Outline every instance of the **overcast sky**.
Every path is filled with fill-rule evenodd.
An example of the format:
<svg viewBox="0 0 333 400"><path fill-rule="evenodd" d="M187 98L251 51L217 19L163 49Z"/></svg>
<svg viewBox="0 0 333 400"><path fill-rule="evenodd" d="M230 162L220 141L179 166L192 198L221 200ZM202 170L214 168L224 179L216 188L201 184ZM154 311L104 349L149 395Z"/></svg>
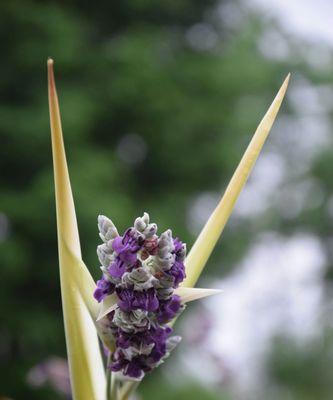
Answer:
<svg viewBox="0 0 333 400"><path fill-rule="evenodd" d="M267 17L277 17L283 27L289 32L302 37L308 41L319 42L324 42L333 46L333 0L318 0L314 1L306 0L243 0L246 6L259 8Z"/></svg>

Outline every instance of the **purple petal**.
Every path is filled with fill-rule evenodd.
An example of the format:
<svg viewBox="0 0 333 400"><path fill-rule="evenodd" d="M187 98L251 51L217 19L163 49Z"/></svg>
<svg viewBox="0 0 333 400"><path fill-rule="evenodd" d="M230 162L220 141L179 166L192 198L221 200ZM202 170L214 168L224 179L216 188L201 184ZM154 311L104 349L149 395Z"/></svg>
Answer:
<svg viewBox="0 0 333 400"><path fill-rule="evenodd" d="M122 238L121 236L118 236L113 240L112 245L113 250L119 254L122 250L123 247Z"/></svg>
<svg viewBox="0 0 333 400"><path fill-rule="evenodd" d="M160 307L159 309L157 318L159 323L166 323L173 319L179 311L181 307L181 300L179 296L175 295L173 295L170 299L160 303Z"/></svg>
<svg viewBox="0 0 333 400"><path fill-rule="evenodd" d="M113 293L115 289L115 285L111 282L103 278L102 279L97 281L97 286L93 294L95 298L98 302L100 302L108 295Z"/></svg>
<svg viewBox="0 0 333 400"><path fill-rule="evenodd" d="M125 273L126 269L125 264L119 260L115 260L110 266L108 270L112 277L113 276L115 278L120 278Z"/></svg>
<svg viewBox="0 0 333 400"><path fill-rule="evenodd" d="M141 377L143 372L142 369L140 362L135 358L134 358L128 365L125 371L125 375L127 375L133 378L139 378Z"/></svg>

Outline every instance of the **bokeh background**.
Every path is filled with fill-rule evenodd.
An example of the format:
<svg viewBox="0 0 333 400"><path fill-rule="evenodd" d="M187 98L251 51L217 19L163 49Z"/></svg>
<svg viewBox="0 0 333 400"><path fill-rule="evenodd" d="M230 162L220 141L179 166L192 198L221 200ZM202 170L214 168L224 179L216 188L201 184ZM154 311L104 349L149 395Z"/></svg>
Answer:
<svg viewBox="0 0 333 400"><path fill-rule="evenodd" d="M192 0L52 1L13 0L0 2L0 186L0 395L13 399L70 399L58 275L54 197L46 83L46 58L54 57L66 145L81 237L84 259L95 277L100 275L95 251L98 241L96 218L100 212L110 216L121 231L146 210L162 229L169 227L190 246L220 197L254 130L287 73L292 71L292 79L286 100L266 146L229 223L208 264L200 284L224 289L224 295L191 306L176 328L185 338L173 356L140 386L140 394L144 399L271 400L327 400L333 398L333 292L333 139L332 122L333 100L333 3L329 0L311 2L279 0Z"/></svg>

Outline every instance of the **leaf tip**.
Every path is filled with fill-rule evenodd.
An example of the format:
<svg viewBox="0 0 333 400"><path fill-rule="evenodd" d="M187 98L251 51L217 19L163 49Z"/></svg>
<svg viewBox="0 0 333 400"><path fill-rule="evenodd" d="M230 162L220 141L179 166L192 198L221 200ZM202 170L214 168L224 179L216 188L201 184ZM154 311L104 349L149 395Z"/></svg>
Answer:
<svg viewBox="0 0 333 400"><path fill-rule="evenodd" d="M280 95L281 93L283 97L284 96L288 87L289 82L291 77L291 73L289 72L285 78L279 91Z"/></svg>
<svg viewBox="0 0 333 400"><path fill-rule="evenodd" d="M54 70L53 65L54 67L54 62L52 58L49 57L47 60L48 79L49 83L49 88L54 87Z"/></svg>
<svg viewBox="0 0 333 400"><path fill-rule="evenodd" d="M54 75L53 67L54 65L54 61L53 59L49 57L47 60L47 66L48 72L48 76L51 77Z"/></svg>

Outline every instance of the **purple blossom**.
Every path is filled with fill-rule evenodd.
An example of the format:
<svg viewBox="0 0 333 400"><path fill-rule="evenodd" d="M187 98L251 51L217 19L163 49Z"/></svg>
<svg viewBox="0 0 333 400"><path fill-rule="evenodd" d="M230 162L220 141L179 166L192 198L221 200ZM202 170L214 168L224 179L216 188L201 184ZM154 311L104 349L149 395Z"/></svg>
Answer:
<svg viewBox="0 0 333 400"><path fill-rule="evenodd" d="M115 261L109 266L108 270L111 276L115 278L121 278L123 274L124 274L126 270L126 266L124 262L120 260L121 259L117 257Z"/></svg>
<svg viewBox="0 0 333 400"><path fill-rule="evenodd" d="M161 328L159 328L153 331L151 335L151 339L152 339L155 345L154 346L151 353L148 358L149 363L150 363L154 364L158 362L165 356L166 352L166 343L167 339L173 330L167 326L165 329Z"/></svg>
<svg viewBox="0 0 333 400"><path fill-rule="evenodd" d="M124 353L121 349L116 349L116 350L112 355L112 361L110 365L109 366L111 370L115 372L119 371L125 367L128 363L128 360L126 360Z"/></svg>
<svg viewBox="0 0 333 400"><path fill-rule="evenodd" d="M134 357L127 365L124 371L124 374L130 376L128 377L139 379L144 373L145 372L150 370L145 364L144 360L142 356L138 356L140 357Z"/></svg>
<svg viewBox="0 0 333 400"><path fill-rule="evenodd" d="M144 241L143 237L137 234L134 229L130 228L125 232L124 236L118 236L113 240L112 244L112 248L117 255L115 260L109 267L109 271L112 277L117 278L121 278L128 268L129 269L135 267L138 261L137 256L137 252L142 248Z"/></svg>
<svg viewBox="0 0 333 400"><path fill-rule="evenodd" d="M174 252L175 252L177 256L177 253L179 257L180 252L183 248L183 243L178 239L180 238L175 238L173 241L175 248Z"/></svg>
<svg viewBox="0 0 333 400"><path fill-rule="evenodd" d="M173 287L176 288L178 287L180 283L184 280L186 276L185 271L185 267L183 261L184 261L185 251L183 243L177 238L173 239L174 247L175 247L174 251L176 258L175 257L175 262L171 268L167 273L172 276L173 276L174 280L174 284Z"/></svg>
<svg viewBox="0 0 333 400"><path fill-rule="evenodd" d="M167 341L166 340L172 332L172 329L169 327L161 328L163 327L152 327L144 332L138 332L134 334L125 332L119 329L115 332L116 342L117 346L125 349L131 346L138 347L144 345L148 345L153 343L157 346L160 346Z"/></svg>
<svg viewBox="0 0 333 400"><path fill-rule="evenodd" d="M179 286L179 285L184 279L186 277L185 272L185 268L184 263L176 260L175 262L169 270L165 272L168 275L173 277L173 287L176 288Z"/></svg>
<svg viewBox="0 0 333 400"><path fill-rule="evenodd" d="M122 371L124 375L125 375L131 378L137 379L141 379L144 373L150 369L146 367L143 357L139 356L135 357L130 360L126 359L124 355L121 351L116 351L113 356L112 362L109 367L114 372Z"/></svg>
<svg viewBox="0 0 333 400"><path fill-rule="evenodd" d="M173 319L179 312L180 311L182 306L181 303L181 298L177 295L173 295L170 299L162 301L160 301L160 306L157 313L157 319L159 323L166 323Z"/></svg>
<svg viewBox="0 0 333 400"><path fill-rule="evenodd" d="M166 324L182 311L183 307L179 296L173 294L174 289L178 287L185 277L185 271L184 262L186 250L185 245L177 238L172 238L171 229L160 236L156 235L157 229L156 224L149 224L149 216L146 212L143 217L136 219L134 227L127 229L123 236L117 236L108 242L101 236L109 258L112 262L107 268L115 283L111 283L104 277L98 282L94 295L99 302L106 296L115 291L118 299L116 308L106 316L106 323L115 341L116 348L111 357L111 361L109 366L112 371L119 372L131 379L141 380L145 373L153 369L166 357L179 341L178 337L174 336L170 337L172 330Z"/></svg>
<svg viewBox="0 0 333 400"><path fill-rule="evenodd" d="M97 286L93 294L95 298L98 302L100 302L107 296L113 293L115 289L115 285L111 282L104 278L104 275L103 278L97 281Z"/></svg>
<svg viewBox="0 0 333 400"><path fill-rule="evenodd" d="M130 265L135 264L137 257L137 253L141 248L143 244L144 240L142 236L138 235L132 228L128 228L123 237L117 236L113 241L112 246L113 250L117 253L119 257L125 264Z"/></svg>
<svg viewBox="0 0 333 400"><path fill-rule="evenodd" d="M173 330L168 327L165 328L151 328L145 332L141 332L134 334L129 334L119 330L116 336L117 336L116 343L118 348L112 357L112 361L110 367L112 371L118 371L122 370L124 374L134 379L138 379L145 373L151 371L156 364L166 355L167 349L167 340ZM136 355L130 360L126 358L124 350L125 350L131 347L141 349L150 344L153 344L152 350L148 355L142 354Z"/></svg>
<svg viewBox="0 0 333 400"><path fill-rule="evenodd" d="M159 303L158 299L156 295L155 289L152 288L145 291L135 291L132 289L117 289L117 295L119 299L118 305L122 311L128 312L136 309L140 309L151 312L158 310Z"/></svg>

